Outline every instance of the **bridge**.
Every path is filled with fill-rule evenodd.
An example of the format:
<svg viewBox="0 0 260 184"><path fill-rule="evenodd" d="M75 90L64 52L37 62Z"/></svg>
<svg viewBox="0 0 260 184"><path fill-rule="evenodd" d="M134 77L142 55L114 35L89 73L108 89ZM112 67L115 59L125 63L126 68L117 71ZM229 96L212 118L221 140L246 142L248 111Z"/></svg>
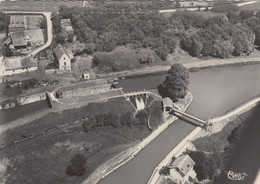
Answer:
<svg viewBox="0 0 260 184"><path fill-rule="evenodd" d="M171 109L169 113L172 114L182 117L181 116L187 117L193 120L194 120L196 121L191 123L193 123L197 125L197 126L206 127L210 126L209 121L205 121L198 118L194 116L184 112L182 112L179 110L175 108L171 107ZM196 122L198 123L195 123Z"/></svg>

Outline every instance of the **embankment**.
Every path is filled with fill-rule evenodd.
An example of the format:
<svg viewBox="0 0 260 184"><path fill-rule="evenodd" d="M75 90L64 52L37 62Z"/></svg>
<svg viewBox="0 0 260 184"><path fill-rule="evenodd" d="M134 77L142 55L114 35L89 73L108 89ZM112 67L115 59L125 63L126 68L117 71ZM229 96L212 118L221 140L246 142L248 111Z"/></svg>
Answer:
<svg viewBox="0 0 260 184"><path fill-rule="evenodd" d="M210 120L211 127L210 131L206 132L207 131L202 131L201 127L198 127L195 129L184 139L169 153L155 169L149 180L147 184L155 184L157 180L158 180L160 176L159 172L162 167L167 165L171 160L173 156L178 156L184 152L187 149L189 141L197 139L201 137L209 136L222 130L224 126L225 126L231 121L238 117L240 115L250 110L257 105L260 101L260 97L256 97L245 103L228 112L222 116L216 117Z"/></svg>
<svg viewBox="0 0 260 184"><path fill-rule="evenodd" d="M258 96L243 104L242 104L239 106L228 112L222 116L216 117L210 120L211 127L209 132L201 131L193 140L197 139L201 137L209 136L216 133L221 131L229 122L235 119L240 115L250 110L256 106L260 101L260 97Z"/></svg>
<svg viewBox="0 0 260 184"><path fill-rule="evenodd" d="M98 183L100 180L108 175L118 168L126 163L132 159L144 148L159 135L169 126L176 120L178 119L177 117L173 116L173 117L163 124L161 125L147 137L140 142L140 143L135 146L116 156L102 165L84 181L83 180L82 184L90 184L88 183L94 184ZM184 112L186 110L192 101L193 97L191 93L188 93L186 97L187 98L187 102L185 105L184 103L182 108Z"/></svg>
<svg viewBox="0 0 260 184"><path fill-rule="evenodd" d="M187 63L182 64L191 71L198 71L199 69L210 68L220 67L241 65L258 64L260 63L260 57L245 57L241 58L237 57L239 58L223 59L218 59L202 60L197 62ZM127 78L133 77L137 77L149 75L159 74L166 73L170 68L170 66L150 66L152 67L147 67L138 69L122 71L123 72L103 73L97 74L97 76L102 78L109 77L120 77L118 78L125 77L129 77Z"/></svg>
<svg viewBox="0 0 260 184"><path fill-rule="evenodd" d="M15 106L9 108L12 108L16 106L20 106L36 102L44 100L46 100L46 92L43 92L41 93L26 96L22 96L1 101L0 104L1 108L0 109L4 109L5 104L7 104L11 102L15 103Z"/></svg>

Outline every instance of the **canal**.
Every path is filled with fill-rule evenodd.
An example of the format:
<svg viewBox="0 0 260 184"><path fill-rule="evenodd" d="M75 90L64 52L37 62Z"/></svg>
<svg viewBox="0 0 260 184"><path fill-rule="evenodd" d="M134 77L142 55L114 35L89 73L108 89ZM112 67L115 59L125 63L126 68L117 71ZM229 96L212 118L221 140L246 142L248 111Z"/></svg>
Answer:
<svg viewBox="0 0 260 184"><path fill-rule="evenodd" d="M260 87L259 83L260 75L260 65L249 65L245 66L237 66L203 70L194 73L190 73L190 83L189 88L195 98L187 110L188 113L195 115L200 118L205 119L221 115L233 108L260 94ZM146 184L154 169L167 154L187 135L196 127L181 120L177 120L167 129L161 134L139 153L138 153L136 157L100 181L100 184ZM130 79L126 79L119 82L119 85L124 88L125 91L132 91L155 88L164 81L165 75L157 75Z"/></svg>
<svg viewBox="0 0 260 184"><path fill-rule="evenodd" d="M0 110L0 125L7 123L11 121L13 121L26 116L30 114L32 114L43 110L49 108L49 106L46 100L42 100L44 101L33 102L35 103L28 104L21 106L15 107L13 108Z"/></svg>

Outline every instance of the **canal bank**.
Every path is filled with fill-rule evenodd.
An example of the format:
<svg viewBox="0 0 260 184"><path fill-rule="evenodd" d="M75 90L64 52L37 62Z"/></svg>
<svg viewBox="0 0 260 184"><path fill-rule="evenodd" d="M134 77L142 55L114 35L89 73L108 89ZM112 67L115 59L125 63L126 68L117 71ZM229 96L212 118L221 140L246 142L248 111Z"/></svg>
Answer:
<svg viewBox="0 0 260 184"><path fill-rule="evenodd" d="M81 183L84 184L90 184L88 183L94 184L98 183L101 179L105 177L126 163L131 160L143 149L157 137L175 121L178 119L176 116L173 116L161 125L147 137L135 146L121 153L110 160L103 164L93 173L85 180ZM184 112L192 102L193 98L192 94L189 91L188 93L183 101L187 103L179 103L178 106L181 111Z"/></svg>
<svg viewBox="0 0 260 184"><path fill-rule="evenodd" d="M257 85L260 77L260 64L255 65L246 65L242 67L236 66L220 68L214 68L202 70L198 72L190 73L190 84L189 88L194 97L193 101L187 110L188 113L193 114L202 119L206 119L219 116L247 101L260 94L260 86ZM196 128L188 123L179 119L171 125L140 152L136 156L136 157L125 164L100 181L101 184L107 184L124 183L129 184L138 183L142 184L148 181L155 168L167 155L175 147L188 135ZM147 76L138 78L121 80L118 86L123 87L124 91L129 91L145 89L153 89L163 82L165 75L158 75L154 76Z"/></svg>
<svg viewBox="0 0 260 184"><path fill-rule="evenodd" d="M211 126L210 131L205 131L200 127L195 128L190 134L186 137L168 154L160 163L155 169L150 178L147 184L154 184L159 180L160 176L159 172L162 167L168 165L171 161L173 157L177 157L187 150L188 147L190 142L201 137L209 136L218 132L222 130L223 127L227 125L230 121L234 120L239 116L244 113L249 111L257 105L260 101L260 97L257 97L235 108L222 116L217 117L210 119L210 122Z"/></svg>
<svg viewBox="0 0 260 184"><path fill-rule="evenodd" d="M183 63L183 65L191 71L199 71L200 69L213 68L223 67L232 66L241 66L246 65L259 64L260 62L260 57L255 57L241 58L237 57L239 58L221 59L217 59L203 60L195 62L187 63ZM147 67L138 69L128 70L120 72L107 73L103 73L97 74L98 77L103 78L109 77L128 78L136 78L144 76L149 76L159 74L163 74L167 73L171 66L150 66L152 67Z"/></svg>

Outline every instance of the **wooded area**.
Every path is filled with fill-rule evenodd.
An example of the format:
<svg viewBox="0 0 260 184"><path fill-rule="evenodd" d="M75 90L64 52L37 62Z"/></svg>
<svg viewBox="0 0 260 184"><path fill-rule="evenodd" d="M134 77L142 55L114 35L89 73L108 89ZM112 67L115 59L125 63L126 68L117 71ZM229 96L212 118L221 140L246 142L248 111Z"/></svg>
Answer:
<svg viewBox="0 0 260 184"><path fill-rule="evenodd" d="M74 29L74 33L79 41L86 43L85 52L92 53L96 51L106 52L111 51L118 45L131 45L137 48L143 47L150 48L155 51L162 60L166 60L169 53L173 53L180 43L181 48L189 52L190 55L198 57L209 56L224 58L231 56L238 56L244 54L249 54L253 52L256 44L259 48L260 42L260 31L259 27L260 23L260 12L256 13L246 10L241 11L237 8L230 8L231 12L223 12L219 15L209 16L203 16L197 12L187 11L179 11L175 12L169 17L162 16L159 12L127 12L114 5L106 9L100 8L89 8L73 7L69 8L61 5L59 13L59 18L70 18ZM62 40L57 42L64 42L63 36L58 34L58 38ZM59 34L59 27L55 29Z"/></svg>

